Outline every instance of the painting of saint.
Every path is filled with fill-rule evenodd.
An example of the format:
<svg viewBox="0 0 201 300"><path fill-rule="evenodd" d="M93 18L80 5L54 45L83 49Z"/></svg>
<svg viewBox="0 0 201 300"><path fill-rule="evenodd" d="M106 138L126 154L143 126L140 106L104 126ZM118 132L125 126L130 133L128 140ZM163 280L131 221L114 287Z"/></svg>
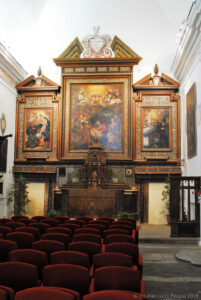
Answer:
<svg viewBox="0 0 201 300"><path fill-rule="evenodd" d="M24 150L27 151L47 151L51 150L51 139L52 109L48 109L47 108L43 109L25 109L24 135Z"/></svg>
<svg viewBox="0 0 201 300"><path fill-rule="evenodd" d="M90 146L97 142L106 150L111 151L122 151L122 124L123 90L123 83L110 83L108 84L71 84L71 105L70 128L70 140L69 144L70 150L88 150Z"/></svg>
<svg viewBox="0 0 201 300"><path fill-rule="evenodd" d="M170 115L169 108L143 108L142 118L143 138L143 150L158 150L169 149L170 147Z"/></svg>
<svg viewBox="0 0 201 300"><path fill-rule="evenodd" d="M196 84L194 83L190 89L187 94L186 100L187 116L187 154L188 158L192 158L192 157L196 156L197 152L197 136L196 117Z"/></svg>

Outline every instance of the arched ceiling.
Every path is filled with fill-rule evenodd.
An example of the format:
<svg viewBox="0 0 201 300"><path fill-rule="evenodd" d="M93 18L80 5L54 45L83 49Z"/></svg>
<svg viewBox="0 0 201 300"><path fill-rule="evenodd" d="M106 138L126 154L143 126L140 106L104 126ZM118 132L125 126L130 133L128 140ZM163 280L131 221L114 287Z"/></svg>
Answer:
<svg viewBox="0 0 201 300"><path fill-rule="evenodd" d="M60 82L60 70L54 63L52 59L57 57L73 40L77 36L81 42L85 35L92 34L94 25L100 25L101 29L100 34L110 34L112 38L116 35L126 44L143 58L139 65L134 69L134 81L138 80L152 71L156 62L159 66L159 71L163 72L172 76L170 70L177 47L176 40L176 36L183 21L187 16L194 0L80 0L0 0L0 42L4 43L9 49L12 54L25 69L30 74L36 74L39 64L42 68L44 75L58 83Z"/></svg>

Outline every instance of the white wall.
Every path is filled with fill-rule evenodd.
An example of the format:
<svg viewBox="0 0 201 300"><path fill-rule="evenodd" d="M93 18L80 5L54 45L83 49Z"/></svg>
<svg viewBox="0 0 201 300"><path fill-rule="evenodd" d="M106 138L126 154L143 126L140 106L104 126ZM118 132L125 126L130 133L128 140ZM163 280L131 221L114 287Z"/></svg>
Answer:
<svg viewBox="0 0 201 300"><path fill-rule="evenodd" d="M167 222L166 217L162 214L161 213L163 210L164 204L161 199L162 196L162 192L164 187L164 183L149 183L149 200L148 219L148 223L151 224L156 225L163 224L167 224Z"/></svg>

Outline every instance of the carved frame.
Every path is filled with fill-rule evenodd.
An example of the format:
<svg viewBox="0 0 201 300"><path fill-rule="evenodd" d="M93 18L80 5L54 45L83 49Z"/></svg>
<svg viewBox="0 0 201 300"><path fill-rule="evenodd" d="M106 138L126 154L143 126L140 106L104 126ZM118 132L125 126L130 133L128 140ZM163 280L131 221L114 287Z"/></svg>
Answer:
<svg viewBox="0 0 201 300"><path fill-rule="evenodd" d="M78 149L70 149L70 141L72 110L72 86L77 84L78 86L81 85L110 85L121 84L123 88L122 113L121 117L122 119L121 127L122 137L121 150L114 150L106 149L107 155L108 160L132 160L131 141L131 128L130 124L131 116L130 118L131 110L131 79L130 75L126 75L88 76L67 76L63 75L63 103L62 110L61 151L61 159L65 160L66 159L85 159L87 154L88 150Z"/></svg>
<svg viewBox="0 0 201 300"><path fill-rule="evenodd" d="M134 156L134 160L137 162L155 161L172 162L179 162L180 156L180 136L179 129L180 131L179 110L179 96L172 91L165 90L161 91L151 91L146 90L142 91L139 91L138 94L134 94L134 124L133 128L134 136L133 148ZM153 109L169 109L169 122L170 120L169 129L169 148L148 149L144 149L142 140L143 136L143 110L148 108Z"/></svg>
<svg viewBox="0 0 201 300"><path fill-rule="evenodd" d="M57 133L59 129L58 125L59 113L59 98L55 96L55 93L51 92L28 92L26 93L18 94L17 105L16 131L15 152L15 161L23 161L39 159L43 159L49 161L58 161L58 146L57 148L58 140ZM37 111L37 110L44 111L51 111L51 116L52 122L50 130L50 146L46 149L43 147L38 147L35 149L27 148L25 144L25 138L26 122L25 118L27 110L32 111L30 110Z"/></svg>

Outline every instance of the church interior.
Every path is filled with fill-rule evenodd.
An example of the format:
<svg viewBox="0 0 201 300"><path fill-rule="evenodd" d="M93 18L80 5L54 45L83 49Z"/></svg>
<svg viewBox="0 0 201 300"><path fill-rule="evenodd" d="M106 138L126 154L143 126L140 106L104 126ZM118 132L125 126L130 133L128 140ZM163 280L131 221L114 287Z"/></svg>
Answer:
<svg viewBox="0 0 201 300"><path fill-rule="evenodd" d="M8 226L8 233L0 229L0 238L18 231L14 223L32 227L32 231L23 230L31 236L38 233L41 237L29 241L32 246L20 246L16 248L41 250L45 245L39 245L39 241L50 240L56 232L65 236L54 239L64 245L57 249L64 252L79 251L89 254L87 272L84 265L78 270L64 268L62 272L83 273L83 279L89 283L80 283L79 288L72 283L66 283L69 289L78 291L67 295L61 290L37 290L32 294L21 291L36 284L22 288L19 283L13 288L17 294L8 299L35 299L44 292L44 299L112 299L131 299L129 293L101 295L94 298L89 294L103 289L98 287L98 274L93 256L102 253L121 252L109 245L120 240L107 236L107 231L114 230L121 236L126 229L130 235L120 241L138 245L138 231L143 224L160 226L167 225L170 229L170 237L200 238L201 199L200 177L201 145L200 129L201 123L201 86L200 82L201 56L200 28L201 0L191 0L163 1L113 1L78 1L79 7L72 1L59 0L57 4L52 0L30 1L21 0L16 4L14 0L3 4L0 37L0 197L0 228ZM61 286L54 278L60 271L48 264L58 264L60 259L46 250L47 261L39 271L39 277L32 280L39 280L48 286ZM145 284L142 278L142 259L139 253L137 260L132 249L132 265L136 265L135 273L129 275L130 269L125 273L126 283L121 290L129 290L128 278L138 275L139 287L130 289L139 295L131 294L133 299L146 299ZM90 248L90 254L81 248L86 234L93 236L88 241L98 244L97 248ZM115 273L121 274L122 270L108 269L108 273L99 277L113 278ZM60 232L52 230L57 226L63 228ZM83 236L76 240L76 233ZM9 261L2 255L2 262ZM108 256L108 261L116 258ZM72 264L66 257L67 264ZM29 17L30 23L25 25Z"/></svg>

